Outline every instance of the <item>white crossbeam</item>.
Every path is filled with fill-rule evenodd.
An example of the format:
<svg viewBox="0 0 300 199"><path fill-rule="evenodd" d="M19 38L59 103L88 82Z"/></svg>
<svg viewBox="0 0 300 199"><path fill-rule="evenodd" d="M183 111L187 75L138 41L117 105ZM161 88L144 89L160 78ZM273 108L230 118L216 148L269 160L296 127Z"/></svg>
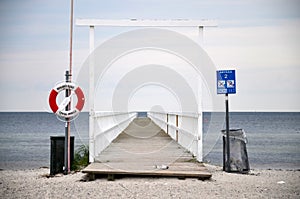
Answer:
<svg viewBox="0 0 300 199"><path fill-rule="evenodd" d="M144 19L146 20L132 19L111 20L101 19L76 19L76 25L81 26L113 26L118 27L116 26L129 27L212 27L217 26L217 22L214 20L193 20L183 19L161 20L152 20Z"/></svg>

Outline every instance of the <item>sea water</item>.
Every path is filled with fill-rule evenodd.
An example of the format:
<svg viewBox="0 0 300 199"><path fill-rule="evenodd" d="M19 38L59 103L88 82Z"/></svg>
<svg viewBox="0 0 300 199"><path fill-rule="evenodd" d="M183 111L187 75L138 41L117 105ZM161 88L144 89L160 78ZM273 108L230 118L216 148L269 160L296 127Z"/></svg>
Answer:
<svg viewBox="0 0 300 199"><path fill-rule="evenodd" d="M65 122L57 119L55 115L50 113L32 112L1 112L0 117L0 169L26 169L44 167L50 167L50 136L65 136ZM88 141L88 113L83 113L77 118L76 122L71 122L71 136L75 136L75 148L83 144L87 145Z"/></svg>
<svg viewBox="0 0 300 199"><path fill-rule="evenodd" d="M234 112L230 114L230 128L243 128L246 133L248 141L247 146L248 156L251 168L291 169L300 169L300 113L286 113L240 112L242 113ZM65 136L65 123L57 119L55 115L48 113L32 112L28 113L22 112L2 112L0 115L0 169L29 169L50 166L50 136ZM88 113L81 113L76 120L73 121L71 127L71 135L75 137L75 149L82 144L88 145ZM204 157L204 161L214 164L222 166L222 140L220 136L212 150ZM209 124L211 113L204 113L203 120L204 132Z"/></svg>
<svg viewBox="0 0 300 199"><path fill-rule="evenodd" d="M230 128L242 128L246 133L248 143L246 145L248 153L248 157L250 165L250 168L273 169L300 169L300 112L247 112L235 112L230 114ZM205 160L214 164L222 165L224 160L220 158L223 154L222 138L220 138L214 148L205 158Z"/></svg>

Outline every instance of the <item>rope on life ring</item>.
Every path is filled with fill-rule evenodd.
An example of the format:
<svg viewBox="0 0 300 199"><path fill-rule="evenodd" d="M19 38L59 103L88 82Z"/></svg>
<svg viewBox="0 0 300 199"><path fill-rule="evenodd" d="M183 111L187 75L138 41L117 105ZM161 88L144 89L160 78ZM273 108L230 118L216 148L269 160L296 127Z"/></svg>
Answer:
<svg viewBox="0 0 300 199"><path fill-rule="evenodd" d="M66 118L70 118L76 116L83 108L85 100L84 94L80 87L75 84L71 82L63 82L61 83L56 85L51 91L49 97L49 103L51 110L57 115ZM57 105L56 99L57 99L58 94L62 91L66 90L68 89L72 90L71 91L71 95L63 100L60 105ZM69 103L73 94L76 94L77 98L77 103L75 107L70 110L66 111L65 108Z"/></svg>

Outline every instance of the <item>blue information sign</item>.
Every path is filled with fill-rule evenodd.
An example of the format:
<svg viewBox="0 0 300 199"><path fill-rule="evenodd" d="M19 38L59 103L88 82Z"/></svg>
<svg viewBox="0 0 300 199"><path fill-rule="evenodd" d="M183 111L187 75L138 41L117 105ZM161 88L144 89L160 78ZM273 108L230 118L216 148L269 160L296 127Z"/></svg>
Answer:
<svg viewBox="0 0 300 199"><path fill-rule="evenodd" d="M217 94L235 94L236 92L236 85L235 74L235 70L221 70L217 71Z"/></svg>

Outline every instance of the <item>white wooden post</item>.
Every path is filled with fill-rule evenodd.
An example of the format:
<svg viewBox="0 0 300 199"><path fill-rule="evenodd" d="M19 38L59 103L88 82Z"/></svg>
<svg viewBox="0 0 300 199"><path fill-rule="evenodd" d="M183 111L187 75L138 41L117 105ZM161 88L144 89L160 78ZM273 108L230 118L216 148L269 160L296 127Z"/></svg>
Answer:
<svg viewBox="0 0 300 199"><path fill-rule="evenodd" d="M198 147L197 152L197 160L200 162L204 161L203 160L203 118L202 101L202 86L201 79L198 84L198 100L197 98L198 104L198 111L197 128L197 143Z"/></svg>
<svg viewBox="0 0 300 199"><path fill-rule="evenodd" d="M197 147L198 145L197 154L197 160L200 162L204 161L203 160L203 112L202 95L203 91L202 86L202 80L200 74L197 81L197 95L198 108L197 113L198 111L197 129ZM198 37L199 45L203 46L203 26L199 26L198 29Z"/></svg>
<svg viewBox="0 0 300 199"><path fill-rule="evenodd" d="M90 58L89 61L89 162L94 162L95 152L95 131L94 133L95 125L95 118L94 99L94 60L94 53L93 55L94 47L94 26L90 26L89 39Z"/></svg>
<svg viewBox="0 0 300 199"><path fill-rule="evenodd" d="M204 43L203 40L204 30L203 32L204 28L203 26L199 26L198 29L198 42L201 47L203 47Z"/></svg>

